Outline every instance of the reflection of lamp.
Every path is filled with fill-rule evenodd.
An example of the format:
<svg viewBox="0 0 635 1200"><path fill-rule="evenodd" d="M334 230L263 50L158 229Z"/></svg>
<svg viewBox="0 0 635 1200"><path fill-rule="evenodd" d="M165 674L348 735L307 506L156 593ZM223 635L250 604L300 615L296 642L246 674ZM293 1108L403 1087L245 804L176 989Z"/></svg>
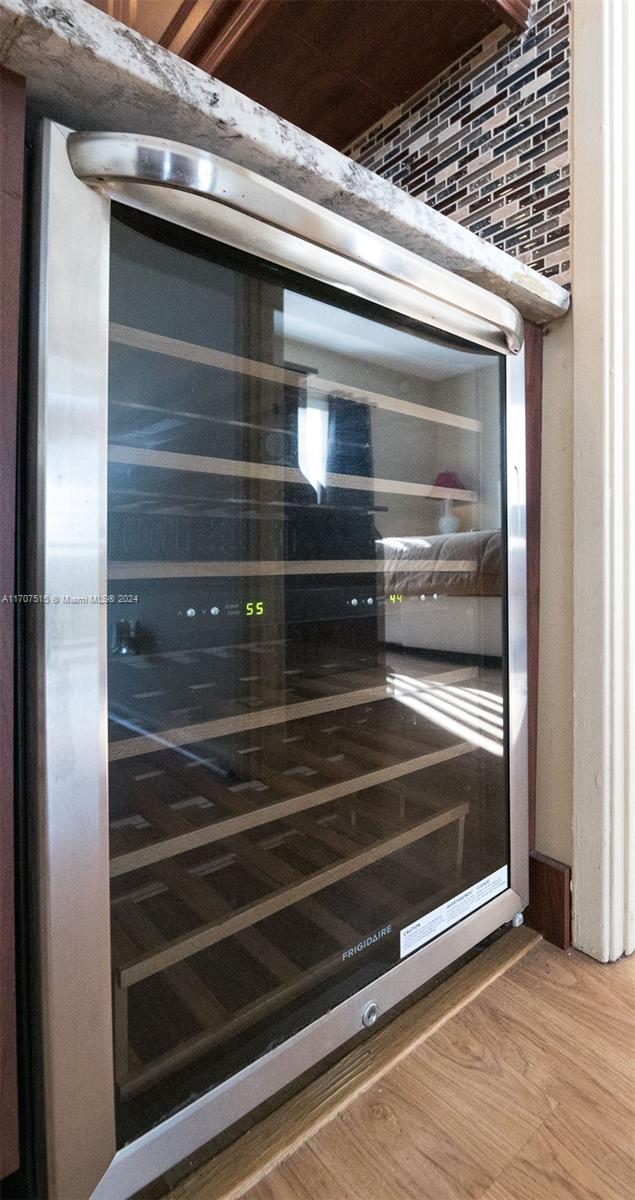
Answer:
<svg viewBox="0 0 635 1200"><path fill-rule="evenodd" d="M438 522L438 527L441 533L450 534L458 531L460 524L458 517L454 514L452 508L453 502L451 498L445 498L443 513ZM438 474L434 481L434 487L458 490L466 490L464 484L456 473L449 471L443 471Z"/></svg>

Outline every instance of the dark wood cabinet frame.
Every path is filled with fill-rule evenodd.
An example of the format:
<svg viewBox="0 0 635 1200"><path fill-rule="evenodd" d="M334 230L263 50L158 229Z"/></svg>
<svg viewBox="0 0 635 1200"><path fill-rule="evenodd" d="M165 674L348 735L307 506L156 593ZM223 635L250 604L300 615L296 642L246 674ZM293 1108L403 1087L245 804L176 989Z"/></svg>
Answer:
<svg viewBox="0 0 635 1200"><path fill-rule="evenodd" d="M24 160L25 80L0 67L0 599L15 592L16 464L22 203ZM9 601L0 603L0 1179L14 1172L19 1166L16 1006L14 829L14 650L15 606Z"/></svg>
<svg viewBox="0 0 635 1200"><path fill-rule="evenodd" d="M530 870L530 902L525 914L525 921L549 941L566 950L571 943L571 871L569 866L536 852L536 803L539 654L541 460L543 361L543 328L527 323L525 329L525 340L527 508L527 598L528 648L528 777Z"/></svg>

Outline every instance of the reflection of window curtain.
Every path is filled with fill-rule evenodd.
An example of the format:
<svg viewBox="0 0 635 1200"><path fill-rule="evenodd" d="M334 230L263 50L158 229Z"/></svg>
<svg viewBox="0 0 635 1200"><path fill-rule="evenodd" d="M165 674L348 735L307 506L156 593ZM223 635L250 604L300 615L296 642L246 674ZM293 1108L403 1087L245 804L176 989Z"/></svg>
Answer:
<svg viewBox="0 0 635 1200"><path fill-rule="evenodd" d="M323 489L326 484L329 432L329 403L328 398L308 396L305 405L298 408L298 465L300 470L316 492L318 503L321 503Z"/></svg>
<svg viewBox="0 0 635 1200"><path fill-rule="evenodd" d="M328 461L330 472L372 477L374 473L371 412L369 408L332 395L331 400L330 440ZM348 511L339 511L337 515L338 540L342 547L349 547L343 552L354 558L376 558L375 540L378 535L373 510L385 497L376 494L371 484L367 493L359 491L340 493L340 503L348 507Z"/></svg>
<svg viewBox="0 0 635 1200"><path fill-rule="evenodd" d="M316 560L376 559L374 509L377 501L370 483L368 492L324 485L328 473L372 478L373 466L370 412L368 408L337 396L311 395L310 378L307 382L308 395L299 401L297 413L298 447L298 467L317 496L317 503L308 499L302 504L297 503L297 487L289 497L292 502L286 512L286 549L288 558ZM366 663L376 653L378 639L377 574L372 567L367 576L357 573L317 573L310 578L286 576L285 583L288 610L310 613L312 608L323 613L322 619L313 623L305 618L287 627L286 636L297 647L323 647L325 637L335 654L362 655ZM348 601L361 595L372 598L370 606L352 608Z"/></svg>
<svg viewBox="0 0 635 1200"><path fill-rule="evenodd" d="M292 558L375 558L374 492L370 483L368 492L325 486L328 473L372 477L373 462L369 409L336 396L311 395L310 391L298 404L296 417L298 437L297 462L299 470L315 492L317 503L292 504L286 512L286 554ZM289 499L298 500L295 495L289 494Z"/></svg>

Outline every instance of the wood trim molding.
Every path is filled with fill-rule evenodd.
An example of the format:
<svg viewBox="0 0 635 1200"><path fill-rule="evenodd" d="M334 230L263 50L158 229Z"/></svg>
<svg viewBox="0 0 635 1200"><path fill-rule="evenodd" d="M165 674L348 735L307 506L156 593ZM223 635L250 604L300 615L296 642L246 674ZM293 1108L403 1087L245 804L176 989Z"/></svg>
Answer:
<svg viewBox="0 0 635 1200"><path fill-rule="evenodd" d="M182 0L176 6L174 13L168 24L165 28L159 40L159 44L165 48L174 51L174 47L176 43L179 32L190 15L198 0Z"/></svg>
<svg viewBox="0 0 635 1200"><path fill-rule="evenodd" d="M125 24L134 27L137 16L137 0L90 0L91 3L112 18Z"/></svg>
<svg viewBox="0 0 635 1200"><path fill-rule="evenodd" d="M160 44L166 48L186 59L196 62L197 52L201 50L209 35L213 36L214 27L218 24L222 13L227 10L228 5L232 4L232 0L182 0L161 38Z"/></svg>
<svg viewBox="0 0 635 1200"><path fill-rule="evenodd" d="M537 730L539 659L540 552L541 458L542 424L543 348L543 332L540 327L527 323L525 327L526 444L527 507L526 511L527 561L527 634L528 656L528 798L529 842L530 851L535 848L536 820Z"/></svg>
<svg viewBox="0 0 635 1200"><path fill-rule="evenodd" d="M525 912L525 921L528 926L541 934L545 940L564 950L570 949L571 941L571 870L569 866L554 860L533 850L530 854L529 871L529 905Z"/></svg>
<svg viewBox="0 0 635 1200"><path fill-rule="evenodd" d="M528 810L530 855L529 864L529 905L525 913L525 921L548 941L562 949L568 949L571 943L571 868L536 851L536 820L540 596L541 492L543 358L543 329L528 323L525 330L527 513L527 614L528 676Z"/></svg>
<svg viewBox="0 0 635 1200"><path fill-rule="evenodd" d="M508 25L514 31L527 29L532 0L481 0L482 4L497 15L501 23Z"/></svg>
<svg viewBox="0 0 635 1200"><path fill-rule="evenodd" d="M244 0L236 5L233 12L229 12L225 21L201 55L196 64L213 75L226 57L236 48L239 42L243 49L248 32L255 33L255 23L267 7L271 8L272 0Z"/></svg>
<svg viewBox="0 0 635 1200"><path fill-rule="evenodd" d="M276 0L202 0L182 0L160 39L160 44L212 74L216 71L227 55L237 48L238 42L243 49L247 36L258 19L275 4Z"/></svg>
<svg viewBox="0 0 635 1200"><path fill-rule="evenodd" d="M15 513L18 359L23 176L26 87L24 79L0 67L0 491L0 594L15 592ZM14 771L13 753L14 709L13 671L14 653L14 611L12 603L0 604L0 1012L0 1179L16 1171L19 1165L16 1007L15 982L14 840L13 833Z"/></svg>

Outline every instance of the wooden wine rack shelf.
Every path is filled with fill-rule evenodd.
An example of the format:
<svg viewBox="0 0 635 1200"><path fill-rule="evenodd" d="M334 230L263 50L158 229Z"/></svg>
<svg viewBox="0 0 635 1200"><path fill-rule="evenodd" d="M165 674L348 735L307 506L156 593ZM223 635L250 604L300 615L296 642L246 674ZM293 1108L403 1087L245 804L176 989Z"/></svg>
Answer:
<svg viewBox="0 0 635 1200"><path fill-rule="evenodd" d="M481 421L471 418L364 389L342 384L313 375L308 376L299 372L188 342L120 324L110 323L110 339L112 343L188 361L257 379L262 382L270 382L297 389L304 393L308 390L329 397L333 396L356 403L478 433L482 430Z"/></svg>
<svg viewBox="0 0 635 1200"><path fill-rule="evenodd" d="M154 865L150 879L135 877L113 897L112 914L115 979L115 1035L118 1084L127 1094L148 1085L209 1048L244 1030L330 973L343 960L341 951L316 964L314 971L301 970L266 932L268 919L294 905L344 946L356 943L360 932L335 919L327 897L317 901L318 894L445 827L457 824L457 871L461 868L464 826L469 807L464 801L433 812L414 787L399 815L393 798L375 790L339 805L330 805L321 817L298 812L266 834L240 834L225 840L210 859L166 860ZM128 1048L128 988L157 976L199 1027L199 1033L145 1064ZM204 978L196 954L233 938L271 979L272 986L266 993L230 1014ZM163 911L186 910L197 927L191 933L170 940L148 915L143 905L160 897ZM221 885L227 868L241 872L262 895L234 909ZM398 910L394 896L389 896L390 911ZM382 884L372 884L375 895Z"/></svg>
<svg viewBox="0 0 635 1200"><path fill-rule="evenodd" d="M271 939L259 938L255 930L241 935L242 945L267 972L271 981L270 990L231 1014L216 1000L210 988L202 983L198 971L187 964L169 968L164 975L168 991L176 997L200 1026L201 1030L148 1061L143 1061L130 1045L125 1026L120 1022L116 1027L116 1079L120 1096L127 1098L138 1094L194 1060L272 1016L341 969L343 949L359 939L358 931L342 922L323 904L311 899L302 906L308 926L318 933L323 929L338 937L342 949L305 969L291 963ZM386 903L390 905L396 927L406 924L421 912L420 904L399 909L400 897L394 891L386 896ZM127 992L115 988L115 1011L123 1018L127 1018ZM138 913L120 913L122 922L131 921L138 927ZM144 932L156 935L156 928L144 924Z"/></svg>
<svg viewBox="0 0 635 1200"><path fill-rule="evenodd" d="M212 825L173 834L138 850L117 855L110 860L110 877L115 877L191 851L283 818L304 812L310 809L353 794L363 789L380 786L416 772L471 752L474 748L472 743L462 742L446 748L437 750L364 774L272 803L264 808L258 808L219 820ZM137 804L146 817L156 815L150 797ZM225 801L235 799L226 789Z"/></svg>
<svg viewBox="0 0 635 1200"><path fill-rule="evenodd" d="M167 748L188 745L237 733L251 731L320 714L334 712L363 704L386 700L402 690L398 682L384 673L384 682L352 691L331 691L327 694L289 704L282 704L257 709L132 737L111 741L108 755L111 762L161 751ZM476 668L466 667L438 672L422 673L421 677L427 683L441 682L450 684L474 678L478 673Z"/></svg>
<svg viewBox="0 0 635 1200"><path fill-rule="evenodd" d="M286 884L256 903L246 905L228 915L219 916L214 904L210 904L207 884L199 885L187 869L177 868L171 861L158 863L155 869L180 899L192 901L200 915L213 918L192 933L172 940L160 948L149 948L133 960L117 965L118 979L121 986L128 987L187 958L316 893L450 823L463 819L468 811L467 804L459 804L407 827L402 831L363 849L351 848L340 861L306 878L297 879L294 873L280 872L276 859L262 849L257 841L242 835L226 840L231 852L236 847L236 860L242 865L250 864L264 873L272 872ZM330 839L305 817L302 826L305 833L328 845ZM346 839L340 836L339 843L344 846Z"/></svg>
<svg viewBox="0 0 635 1200"><path fill-rule="evenodd" d="M389 574L396 573L417 574L433 572L446 573L475 573L478 564L471 560L443 560L421 559L405 561L395 559L333 560L224 561L211 562L199 561L190 562L174 561L116 561L109 564L108 575L111 580L126 579L215 577L213 578L280 576L309 576L315 574Z"/></svg>
<svg viewBox="0 0 635 1200"><path fill-rule="evenodd" d="M365 933L342 916L342 903L333 899L342 885L362 892L350 912L365 912L370 899L398 923L420 887L421 858L416 856L415 845L440 830L456 828L455 859L457 873L461 873L468 802L454 798L446 782L428 771L474 752L474 746L422 721L405 729L399 704L382 690L376 704L369 688L310 701L298 719L291 705L261 740L249 730L223 730L213 768L183 756L177 747L157 748L145 758L125 757L112 762L110 783L113 808L111 873L116 1071L121 1094L130 1098L207 1052L256 1026L342 968L342 954ZM139 1007L150 1012L159 1004L167 1012L172 1005L181 1015L175 1044L146 1045L139 1027ZM303 921L330 949L301 966L282 921ZM256 973L258 986L237 1000L226 995L234 954L242 955L237 972ZM421 672L421 679L454 683L475 678L474 668ZM386 876L381 864L398 853L399 869ZM345 669L323 681L331 687L348 679ZM137 1016L130 1021L131 987Z"/></svg>
<svg viewBox="0 0 635 1200"><path fill-rule="evenodd" d="M241 460L235 460L196 454L131 447L110 443L108 453L109 462L158 469L192 472L260 481L307 485L307 479L298 468ZM443 500L449 499L464 503L475 503L478 495L473 491L376 477L327 472L324 484L328 487L366 492L374 492Z"/></svg>

